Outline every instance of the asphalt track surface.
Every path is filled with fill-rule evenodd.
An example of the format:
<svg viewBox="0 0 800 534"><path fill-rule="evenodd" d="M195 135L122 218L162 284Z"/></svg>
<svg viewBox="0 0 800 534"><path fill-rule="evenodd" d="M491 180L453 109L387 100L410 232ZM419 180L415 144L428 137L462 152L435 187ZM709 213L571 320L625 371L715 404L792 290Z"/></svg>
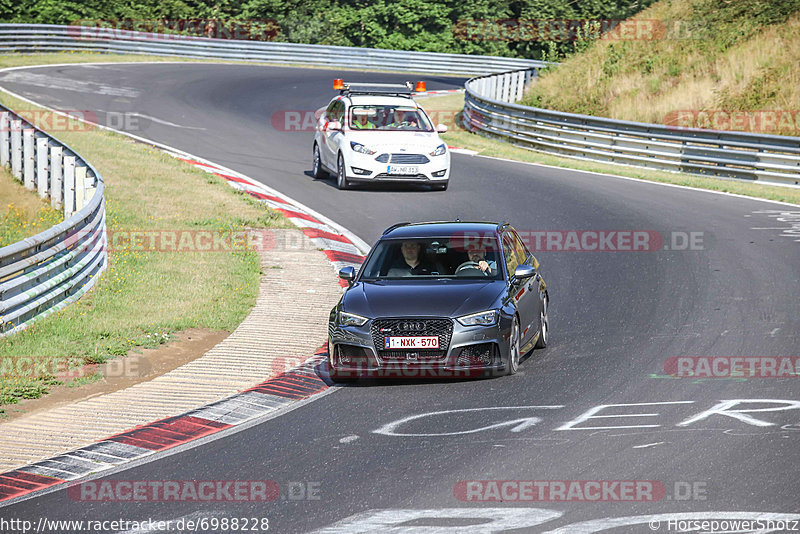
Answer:
<svg viewBox="0 0 800 534"><path fill-rule="evenodd" d="M708 517L733 517L732 512L800 514L797 485L800 461L800 409L787 403L746 403L729 409L790 408L779 411L700 415L726 399L800 401L800 384L795 378L698 379L665 377L664 362L674 356L797 356L800 309L800 243L781 233L788 226L761 210L796 211L788 206L585 173L453 154L450 190L388 188L339 191L332 180L315 180L310 176L312 132L280 132L269 119L282 110L313 110L328 103L333 77L382 81L406 80L409 76L237 65L182 64L57 67L0 73L0 84L37 102L60 109L105 111L141 113L133 133L226 165L299 200L373 243L384 228L396 222L451 219L508 220L520 230L658 231L665 245L651 252L536 252L552 298L550 347L532 353L514 377L465 381L370 381L343 388L262 424L105 476L113 480L276 480L285 496L271 503L76 503L62 489L0 509L0 518L145 519L268 517L273 532L309 532L339 523L342 532L357 531L351 516L395 510L394 520L421 532L489 532L495 512L525 532L579 531L573 523L606 518L709 512ZM663 483L668 495L654 502L463 502L453 491L464 480L654 480ZM605 408L596 415L629 415L567 424L601 404L677 403ZM673 234L703 233L697 250L671 250ZM513 511L535 517L536 509L554 510L554 519L538 526L513 519ZM374 433L383 426L411 416L466 408L475 410L427 416L396 426L396 435ZM427 77L429 90L462 87L463 79ZM286 494L294 482L315 493L311 499ZM675 483L697 487L692 499L674 494ZM652 532L646 522L608 532ZM424 520L407 510L437 510ZM474 518L456 517L464 507ZM363 531L389 531L372 525ZM585 430L595 426L628 428Z"/></svg>

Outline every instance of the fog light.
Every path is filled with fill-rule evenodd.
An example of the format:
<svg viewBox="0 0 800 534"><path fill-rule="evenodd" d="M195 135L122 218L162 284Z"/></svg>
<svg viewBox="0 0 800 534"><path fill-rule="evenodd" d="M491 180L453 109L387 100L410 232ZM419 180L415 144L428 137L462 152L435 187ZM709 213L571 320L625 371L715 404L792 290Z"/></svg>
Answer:
<svg viewBox="0 0 800 534"><path fill-rule="evenodd" d="M372 174L370 170L363 169L355 167L351 167L351 171L352 170L354 174L361 175L365 175Z"/></svg>
<svg viewBox="0 0 800 534"><path fill-rule="evenodd" d="M447 170L445 169L446 170L442 170L435 172L432 173L432 176L437 177L442 177L446 174Z"/></svg>

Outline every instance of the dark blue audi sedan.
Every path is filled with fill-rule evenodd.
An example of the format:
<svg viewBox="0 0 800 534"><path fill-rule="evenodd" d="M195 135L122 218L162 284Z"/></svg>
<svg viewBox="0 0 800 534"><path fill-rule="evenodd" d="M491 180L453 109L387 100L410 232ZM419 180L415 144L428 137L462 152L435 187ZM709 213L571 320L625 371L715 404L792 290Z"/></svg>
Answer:
<svg viewBox="0 0 800 534"><path fill-rule="evenodd" d="M532 349L547 346L549 296L536 259L509 223L455 222L400 223L387 229L372 249L358 273L351 267L342 268L339 275L349 286L330 314L328 351L331 380L342 382L351 381L363 376L402 377L460 377L515 374L522 356Z"/></svg>

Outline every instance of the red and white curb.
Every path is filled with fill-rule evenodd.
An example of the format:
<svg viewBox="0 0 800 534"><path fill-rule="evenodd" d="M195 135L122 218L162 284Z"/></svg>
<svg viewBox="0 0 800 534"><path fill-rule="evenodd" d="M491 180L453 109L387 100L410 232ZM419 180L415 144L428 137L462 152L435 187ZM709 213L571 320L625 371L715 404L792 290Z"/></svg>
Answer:
<svg viewBox="0 0 800 534"><path fill-rule="evenodd" d="M146 424L67 453L37 462L0 474L0 507L38 491L79 479L90 474L105 471L137 459L187 443L272 413L327 390L327 343L298 367L271 378L254 387L216 402L179 415ZM164 144L121 131L92 123L81 118L70 117L125 136L155 147L175 157L226 180L228 184L251 195L288 218L324 253L337 271L346 266L360 267L370 246L345 228L297 201L236 171ZM40 104L0 87L4 93L62 116L70 116ZM346 288L346 281L340 280L340 285Z"/></svg>
<svg viewBox="0 0 800 534"><path fill-rule="evenodd" d="M130 462L224 430L276 411L324 391L329 387L321 377L326 375L327 347L323 347L300 366L227 398L182 414L143 425L70 452L0 474L0 504L57 485L62 484Z"/></svg>
<svg viewBox="0 0 800 534"><path fill-rule="evenodd" d="M221 431L276 411L327 390L328 386L323 377L327 375L327 344L298 367L283 373L247 390L213 403L182 414L137 427L82 448L0 474L0 505L38 491L75 480ZM159 146L162 150L175 157L226 180L228 184L251 195L288 218L326 255L337 271L344 266L359 267L365 258L368 245L348 231L325 217L275 190L233 170L169 147ZM346 288L346 282L340 279L340 285Z"/></svg>
<svg viewBox="0 0 800 534"><path fill-rule="evenodd" d="M180 152L167 151L170 155L224 179L233 187L249 194L290 219L292 223L300 229L303 234L322 250L337 271L343 267L350 266L357 268L363 263L368 246L362 241L312 210L275 190L233 170L218 165L206 160ZM338 280L341 286L346 287L347 283L343 280Z"/></svg>
<svg viewBox="0 0 800 534"><path fill-rule="evenodd" d="M414 96L424 96L442 94L461 93L465 92L465 88L459 88L457 89L439 90L427 91L416 93L414 93Z"/></svg>

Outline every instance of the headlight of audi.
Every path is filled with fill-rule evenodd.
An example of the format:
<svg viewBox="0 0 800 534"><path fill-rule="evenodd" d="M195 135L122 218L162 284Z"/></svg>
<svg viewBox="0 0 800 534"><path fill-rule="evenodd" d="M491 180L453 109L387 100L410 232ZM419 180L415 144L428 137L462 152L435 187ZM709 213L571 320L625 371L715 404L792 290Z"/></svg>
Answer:
<svg viewBox="0 0 800 534"><path fill-rule="evenodd" d="M464 326L487 326L496 324L498 316L498 310L490 310L464 316L457 318L457 321Z"/></svg>
<svg viewBox="0 0 800 534"><path fill-rule="evenodd" d="M430 152L431 157L432 156L436 156L445 154L446 150L446 145L444 144L440 144L434 151Z"/></svg>
<svg viewBox="0 0 800 534"><path fill-rule="evenodd" d="M369 319L355 314L339 311L339 326L363 326Z"/></svg>
<svg viewBox="0 0 800 534"><path fill-rule="evenodd" d="M353 151L364 154L369 155L375 154L375 151L370 149L363 145L359 143L353 142L351 142L351 147Z"/></svg>

